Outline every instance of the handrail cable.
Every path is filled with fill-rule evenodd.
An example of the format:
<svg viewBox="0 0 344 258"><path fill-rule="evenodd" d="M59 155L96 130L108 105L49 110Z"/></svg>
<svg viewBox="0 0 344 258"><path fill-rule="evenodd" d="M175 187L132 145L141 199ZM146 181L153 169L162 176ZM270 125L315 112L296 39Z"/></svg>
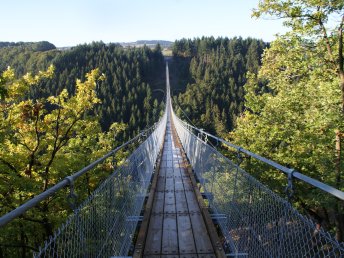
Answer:
<svg viewBox="0 0 344 258"><path fill-rule="evenodd" d="M199 129L191 120L186 114L185 112L179 103L172 98L173 102L178 106L187 119L191 124L193 128L197 128L199 132L207 136L210 135L207 132L202 129ZM216 146L209 141L206 143L210 145L215 149L216 149ZM184 121L182 120L178 117L183 123ZM218 144L218 141L217 142Z"/></svg>
<svg viewBox="0 0 344 258"><path fill-rule="evenodd" d="M286 174L296 178L307 183L324 191L344 201L344 192L310 177L307 176L299 172L294 169L283 166L271 160L254 153L239 146L229 142L223 139L206 132L192 125L191 125L177 117L181 121L184 128L193 134L188 128L191 128L208 136L209 137L214 139L236 150L265 163L281 171Z"/></svg>
<svg viewBox="0 0 344 258"><path fill-rule="evenodd" d="M32 208L45 199L54 194L61 189L69 185L73 185L74 181L81 176L117 152L130 144L148 132L153 131L157 124L154 125L142 131L136 136L120 146L112 150L102 157L93 162L72 175L65 178L50 188L36 196L20 206L6 214L0 217L0 228L8 223L14 219L20 216L28 210Z"/></svg>

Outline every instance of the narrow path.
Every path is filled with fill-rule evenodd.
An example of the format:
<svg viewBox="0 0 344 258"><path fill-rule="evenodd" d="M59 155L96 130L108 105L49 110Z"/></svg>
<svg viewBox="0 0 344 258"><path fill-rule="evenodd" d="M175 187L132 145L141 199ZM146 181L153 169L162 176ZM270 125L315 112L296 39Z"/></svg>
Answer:
<svg viewBox="0 0 344 258"><path fill-rule="evenodd" d="M155 188L150 194L154 194L151 209L149 221L145 235L144 247L141 247L143 257L148 258L199 258L215 258L215 252L206 227L195 192L194 192L190 176L184 164L181 149L176 142L176 137L173 137L170 118L168 118L163 151Z"/></svg>

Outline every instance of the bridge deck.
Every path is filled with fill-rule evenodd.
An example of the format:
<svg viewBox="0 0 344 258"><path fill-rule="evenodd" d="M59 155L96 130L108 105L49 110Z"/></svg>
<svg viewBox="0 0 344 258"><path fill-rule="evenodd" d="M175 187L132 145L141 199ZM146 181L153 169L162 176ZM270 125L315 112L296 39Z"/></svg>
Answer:
<svg viewBox="0 0 344 258"><path fill-rule="evenodd" d="M146 226L144 247L136 245L136 252L147 258L171 258L175 257L188 258L215 258L215 252L196 196L190 175L185 167L182 155L182 149L179 147L173 134L170 121L168 121L166 131L163 151L159 171L156 179L156 185L151 192L154 196L152 201L149 221ZM140 248L139 252L137 248Z"/></svg>

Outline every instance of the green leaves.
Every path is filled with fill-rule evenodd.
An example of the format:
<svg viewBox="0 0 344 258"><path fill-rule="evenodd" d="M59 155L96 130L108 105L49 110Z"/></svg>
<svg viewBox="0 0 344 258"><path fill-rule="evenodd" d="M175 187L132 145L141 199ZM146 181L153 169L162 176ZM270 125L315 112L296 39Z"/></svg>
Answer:
<svg viewBox="0 0 344 258"><path fill-rule="evenodd" d="M343 5L342 1L307 0L299 0L295 1L285 0L263 0L259 2L258 8L254 10L252 16L258 18L267 16L270 17L285 20L285 25L301 35L316 36L322 36L323 31L323 27L335 31L335 27L333 21L338 21L338 13L340 16L343 9ZM330 31L327 35L331 35ZM321 33L318 32L320 28Z"/></svg>
<svg viewBox="0 0 344 258"><path fill-rule="evenodd" d="M15 79L15 74L13 69L9 67L0 75L0 99L5 100L6 97L8 102L12 101L26 94L30 86L34 85L44 79L51 78L54 72L54 66L51 65L45 72L40 71L37 75L33 76L32 74L28 73L20 79Z"/></svg>
<svg viewBox="0 0 344 258"><path fill-rule="evenodd" d="M46 99L24 99L24 95L34 85L51 76L54 70L51 66L46 72L41 72L36 75L28 74L19 79L15 79L14 70L8 69L2 75L2 87L7 90L7 94L0 104L0 183L1 215L9 211L50 187L69 175L77 171L103 155L114 147L116 136L124 131L126 127L124 124L112 124L110 132L106 133L102 132L98 121L93 117L87 115L100 101L96 94L96 85L99 80L104 80L104 76L96 69L87 74L85 81L77 80L75 95L69 95L66 89L56 96L51 96ZM50 234L53 227L64 219L67 214L64 200L58 195L52 199L48 200L37 209L25 215L28 220L37 221L36 224L30 225L32 231L22 231L22 227L15 226L6 228L5 233L0 235L0 242L10 241L21 246L40 244ZM84 197L105 177L112 171L113 167L108 163L97 173L87 176L87 183L82 185L78 190L79 194ZM26 238L17 243L16 239L21 234L25 234ZM12 232L12 238L5 239L8 232ZM38 222L44 217L46 222L42 224Z"/></svg>
<svg viewBox="0 0 344 258"><path fill-rule="evenodd" d="M245 87L246 93L245 97L247 110L237 121L237 128L228 136L236 143L288 167L294 168L303 173L342 190L344 186L334 162L335 158L334 146L335 130L344 131L343 86L342 72L343 68L341 48L343 43L338 23L342 19L343 11L343 1L303 0L292 1L288 0L266 0L259 3L258 9L254 11L253 16L258 17L266 15L285 20L285 25L291 28L290 32L278 37L264 53L261 68L258 75L250 74ZM334 224L339 225L336 219L344 214L344 209L338 208L339 202L329 195L321 194L319 189L311 189L308 185L297 183L296 205L301 207L329 225L334 229ZM252 173L273 189L281 190L286 183L286 178L277 171L265 167L261 164L255 164ZM336 227L338 240L342 241L344 228ZM344 171L344 164L340 164L340 171ZM325 217L324 212L331 215Z"/></svg>

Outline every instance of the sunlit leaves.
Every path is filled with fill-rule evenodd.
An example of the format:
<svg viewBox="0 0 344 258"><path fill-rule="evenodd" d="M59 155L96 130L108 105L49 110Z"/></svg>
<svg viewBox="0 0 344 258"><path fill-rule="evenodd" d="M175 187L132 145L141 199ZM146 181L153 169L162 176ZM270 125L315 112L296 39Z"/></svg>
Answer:
<svg viewBox="0 0 344 258"><path fill-rule="evenodd" d="M318 34L319 30L322 30L321 26L324 25L329 29L335 29L336 27L334 21L338 21L339 15L342 15L343 5L343 1L311 0L261 0L257 9L255 9L252 16L255 17L266 17L266 16L279 19L284 19L285 24L295 32L311 36L322 36Z"/></svg>
<svg viewBox="0 0 344 258"><path fill-rule="evenodd" d="M338 180L337 169L334 162L335 158L334 144L335 130L344 131L344 119L342 109L342 96L339 73L341 66L340 59L341 55L338 50L341 44L336 31L338 26L333 19L338 14L343 15L343 1L303 0L294 1L272 0L260 1L258 9L252 15L259 17L266 15L285 20L291 31L277 38L265 52L263 56L263 64L257 76L251 73L245 86L246 112L237 120L237 128L230 136L236 143L264 156L342 190L344 189L343 181ZM321 195L319 190L311 189L309 185L303 183L302 187L297 188L296 199L296 204L316 215L319 221L324 220L328 224L335 224L333 219L323 215L324 211L329 214L335 214L334 218L342 216L343 210L334 209L335 199L327 195ZM281 189L286 183L286 178L279 172L256 163L252 172L265 183L274 189ZM344 230L336 228L340 240L339 232ZM344 168L342 163L341 170Z"/></svg>
<svg viewBox="0 0 344 258"><path fill-rule="evenodd" d="M76 94L68 94L67 90L63 90L55 96L51 96L45 99L26 99L26 94L30 87L34 87L44 79L52 76L54 68L50 67L46 72L40 72L36 75L27 74L18 80L14 75L14 70L9 69L1 74L1 89L4 89L0 105L0 179L1 215L9 211L55 184L67 176L77 171L113 148L116 135L124 131L126 126L122 124L113 124L109 133L103 133L97 120L87 114L100 102L96 94L96 86L99 81L104 79L97 68L86 74L86 81L76 80ZM31 226L36 235L30 235L31 230L23 232L20 227L9 227L4 236L9 232L14 236L26 233L26 239L20 241L19 246L39 244L43 242L44 238L51 233L51 229L67 215L65 200L62 204L58 193L55 201L51 199L44 202L37 210L29 212L26 216L31 220L37 221L35 226ZM111 172L113 168L112 164L106 163L99 172L87 177L87 182L82 184L79 190L80 196L84 197L98 184L100 180ZM18 241L13 239L2 239L0 234L0 241ZM46 222L42 222L43 217Z"/></svg>

